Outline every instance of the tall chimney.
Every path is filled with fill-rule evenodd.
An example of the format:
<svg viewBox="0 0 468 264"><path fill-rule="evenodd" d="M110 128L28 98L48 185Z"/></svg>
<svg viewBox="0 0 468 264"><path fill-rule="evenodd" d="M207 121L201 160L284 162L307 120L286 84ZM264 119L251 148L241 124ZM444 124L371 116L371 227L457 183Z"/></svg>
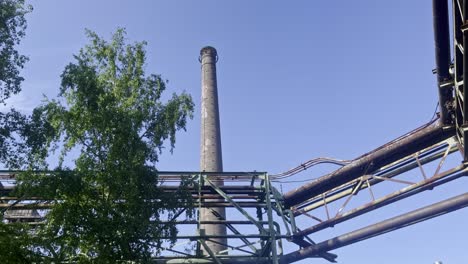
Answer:
<svg viewBox="0 0 468 264"><path fill-rule="evenodd" d="M201 49L200 53L200 57L202 76L201 131L201 171L210 172L223 172L220 127L217 86L216 69L216 63L218 58L216 49L212 47L208 46ZM226 217L224 208L202 208L200 214L201 221L208 221L225 220ZM226 226L218 224L201 225L201 229L204 229L206 235L226 235ZM227 238L220 238L218 239L212 239L216 242L207 241L208 246L216 255L220 251L227 249ZM223 181L212 181L219 186L223 186ZM211 199L205 201L217 201ZM204 249L204 255L208 255Z"/></svg>

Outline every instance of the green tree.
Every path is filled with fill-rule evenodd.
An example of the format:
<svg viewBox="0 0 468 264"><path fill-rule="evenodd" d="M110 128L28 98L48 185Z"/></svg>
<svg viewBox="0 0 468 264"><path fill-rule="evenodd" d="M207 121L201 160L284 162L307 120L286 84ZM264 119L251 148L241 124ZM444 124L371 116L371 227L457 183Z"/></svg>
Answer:
<svg viewBox="0 0 468 264"><path fill-rule="evenodd" d="M174 194L161 191L157 175L156 164L166 141L170 142L170 150L174 149L176 130L185 129L187 120L192 117L194 104L187 93L173 94L165 103L161 98L167 83L158 75L145 73L145 42L126 44L124 30L119 29L108 42L91 31L86 31L91 42L75 56L75 61L65 67L59 97L38 107L29 121L30 136L25 137L33 163L29 167L47 169L47 150L61 147L59 167L51 173L40 174L31 172L22 175L18 182L17 195L43 197L54 201L54 205L47 215L47 224L35 231L40 242L30 246L46 260L55 262L68 261L84 263L112 263L120 261L132 261L145 262L158 253L164 241L172 242L177 230L173 220L180 212L180 208L191 204L191 195L186 189L190 182L185 180ZM64 158L78 155L70 169L64 166ZM185 214L192 218L193 210L189 209ZM42 132L38 135L31 132L37 129Z"/></svg>
<svg viewBox="0 0 468 264"><path fill-rule="evenodd" d="M0 3L0 103L4 103L13 94L18 94L21 90L21 83L24 78L20 76L20 72L28 58L18 52L17 47L25 34L26 25L25 15L32 10L31 6L25 4L24 0L2 0ZM0 161L10 167L18 167L19 156L22 151L22 145L15 140L21 132L26 119L24 115L13 109L10 112L0 112Z"/></svg>
<svg viewBox="0 0 468 264"><path fill-rule="evenodd" d="M20 75L20 71L27 60L26 56L19 54L17 47L25 34L26 25L25 14L32 10L31 6L25 4L24 0L0 0L0 103L4 103L11 95L20 92L23 79ZM25 145L17 141L25 130L24 126L28 119L22 114L12 109L10 112L0 112L0 162L4 163L7 167L17 167L20 160L24 161ZM28 226L23 224L4 224L3 217L4 210L0 210L0 258L2 263L29 263L34 260L34 251L29 250L27 245L31 239Z"/></svg>
<svg viewBox="0 0 468 264"><path fill-rule="evenodd" d="M30 236L30 228L27 224L21 223L11 223L9 224L0 224L0 256L2 263L9 264L23 264L30 263L35 261L39 261L38 256L30 247L31 242L36 238Z"/></svg>
<svg viewBox="0 0 468 264"><path fill-rule="evenodd" d="M21 83L23 79L20 75L20 68L21 70L27 60L26 56L19 54L16 48L25 34L26 25L25 14L31 11L31 6L25 5L24 0L2 0L0 3L0 103L3 103L11 94L15 94L21 91Z"/></svg>

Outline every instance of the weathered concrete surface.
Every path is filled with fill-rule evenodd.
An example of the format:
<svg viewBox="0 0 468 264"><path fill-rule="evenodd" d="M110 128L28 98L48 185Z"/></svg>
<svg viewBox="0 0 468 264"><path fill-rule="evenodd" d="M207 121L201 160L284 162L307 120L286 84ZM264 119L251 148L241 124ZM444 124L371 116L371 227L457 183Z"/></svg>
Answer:
<svg viewBox="0 0 468 264"><path fill-rule="evenodd" d="M217 51L212 47L203 47L200 52L200 56L202 76L201 129L201 162L200 167L201 171L212 172L223 172L219 112L216 73ZM203 208L200 213L201 221L210 221L219 220L218 216L225 218L225 208ZM206 235L226 235L226 227L223 225L211 225L202 225L201 228L205 230ZM216 253L227 248L223 244L227 244L227 239L214 239L217 243L206 241L212 251ZM214 182L219 186L223 185L223 181ZM203 254L208 255L205 249Z"/></svg>

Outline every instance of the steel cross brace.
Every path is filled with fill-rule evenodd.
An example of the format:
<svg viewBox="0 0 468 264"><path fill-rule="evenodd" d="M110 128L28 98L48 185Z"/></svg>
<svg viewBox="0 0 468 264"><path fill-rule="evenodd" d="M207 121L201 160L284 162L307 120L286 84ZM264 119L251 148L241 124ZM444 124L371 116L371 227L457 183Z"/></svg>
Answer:
<svg viewBox="0 0 468 264"><path fill-rule="evenodd" d="M265 234L269 233L263 228L262 224L258 223L254 218L233 200L217 186L210 180L205 176L203 176L204 182L206 183L215 190L218 194L229 202L250 221L255 225L256 225L261 232L261 233Z"/></svg>
<svg viewBox="0 0 468 264"><path fill-rule="evenodd" d="M273 264L278 264L278 258L276 248L276 233L274 227L271 204L270 189L268 177L266 174L263 183L265 183L266 203L267 206L268 222L269 227L267 231L261 224L239 205L230 197L217 186L209 179L205 176L203 176L204 182L210 186L214 190L222 197L230 203L242 214L260 230L260 234L265 234L269 236L270 242L262 248L261 256L264 256L267 252L271 250L271 256Z"/></svg>
<svg viewBox="0 0 468 264"><path fill-rule="evenodd" d="M247 238L240 238L244 244L254 251L254 255L255 253L256 255L257 249ZM237 235L241 235L241 233L231 224L225 224L227 228L229 228L233 233ZM210 211L219 219L222 220L227 220L221 216L217 211L213 210Z"/></svg>

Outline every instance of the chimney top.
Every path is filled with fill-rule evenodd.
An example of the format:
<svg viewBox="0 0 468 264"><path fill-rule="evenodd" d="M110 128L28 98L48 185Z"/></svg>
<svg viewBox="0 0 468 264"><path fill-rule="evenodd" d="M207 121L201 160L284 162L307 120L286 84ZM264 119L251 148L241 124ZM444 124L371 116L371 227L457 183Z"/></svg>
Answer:
<svg viewBox="0 0 468 264"><path fill-rule="evenodd" d="M210 46L206 46L202 48L200 52L200 56L209 55L215 57L217 57L217 52L215 48Z"/></svg>

